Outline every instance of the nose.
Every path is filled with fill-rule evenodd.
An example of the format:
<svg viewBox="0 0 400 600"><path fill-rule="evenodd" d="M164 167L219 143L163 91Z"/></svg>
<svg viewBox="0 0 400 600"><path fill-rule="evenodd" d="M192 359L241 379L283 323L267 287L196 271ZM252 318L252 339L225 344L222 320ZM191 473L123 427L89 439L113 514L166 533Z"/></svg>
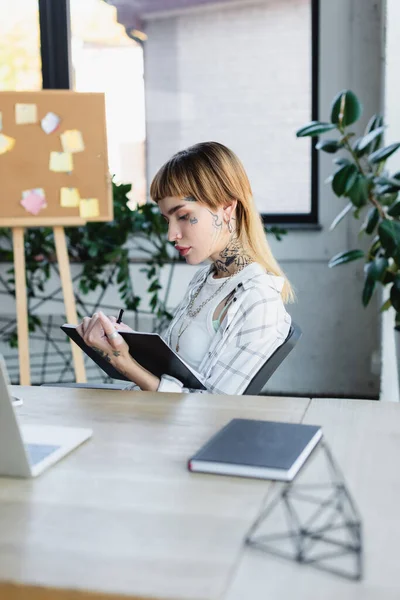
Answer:
<svg viewBox="0 0 400 600"><path fill-rule="evenodd" d="M168 228L168 240L169 242L173 242L177 240L182 238L182 236L176 223L175 224L171 222L170 221Z"/></svg>

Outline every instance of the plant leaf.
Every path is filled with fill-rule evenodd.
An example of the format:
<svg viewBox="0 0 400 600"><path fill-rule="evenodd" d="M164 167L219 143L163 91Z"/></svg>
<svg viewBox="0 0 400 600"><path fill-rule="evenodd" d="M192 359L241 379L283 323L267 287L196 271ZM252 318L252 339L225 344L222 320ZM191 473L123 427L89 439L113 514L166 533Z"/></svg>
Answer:
<svg viewBox="0 0 400 600"><path fill-rule="evenodd" d="M344 157L337 157L333 159L333 162L339 166L342 166L352 164L350 160Z"/></svg>
<svg viewBox="0 0 400 600"><path fill-rule="evenodd" d="M345 264L364 257L364 251L357 249L356 250L352 250L339 253L330 259L328 266L331 268L343 264Z"/></svg>
<svg viewBox="0 0 400 600"><path fill-rule="evenodd" d="M376 114L370 118L365 130L365 135L371 132L375 129L380 127L384 124L382 115ZM371 143L365 150L365 153L371 153L376 150L380 147L382 141L383 135L381 134L375 139Z"/></svg>
<svg viewBox="0 0 400 600"><path fill-rule="evenodd" d="M356 179L357 175L357 169L355 164L351 163L340 168L334 175L332 181L332 188L335 194L339 197L345 194L346 190L350 190Z"/></svg>
<svg viewBox="0 0 400 600"><path fill-rule="evenodd" d="M372 234L379 220L379 213L378 208L374 207L372 208L371 208L368 214L366 227L365 228L366 233L371 234Z"/></svg>
<svg viewBox="0 0 400 600"><path fill-rule="evenodd" d="M391 216L396 217L400 216L400 201L398 201L393 204L392 204L388 210L388 214Z"/></svg>
<svg viewBox="0 0 400 600"><path fill-rule="evenodd" d="M399 311L400 313L400 275L397 275L394 281L390 291L390 300L392 305L398 314Z"/></svg>
<svg viewBox="0 0 400 600"><path fill-rule="evenodd" d="M368 150L370 146L372 141L373 141L384 132L384 128L383 126L373 129L373 130L359 140L358 141L357 146L357 150L360 154L360 152Z"/></svg>
<svg viewBox="0 0 400 600"><path fill-rule="evenodd" d="M338 150L342 148L342 144L336 140L332 139L326 139L328 140L323 140L317 143L316 145L316 149L319 150L332 154L337 152Z"/></svg>
<svg viewBox="0 0 400 600"><path fill-rule="evenodd" d="M390 256L394 258L397 263L400 257L400 222L392 220L383 220L379 225L378 232L379 236L382 246L386 251L386 257Z"/></svg>
<svg viewBox="0 0 400 600"><path fill-rule="evenodd" d="M381 312L383 312L389 309L391 306L392 305L391 302L390 298L388 298L385 303L381 306L380 311Z"/></svg>
<svg viewBox="0 0 400 600"><path fill-rule="evenodd" d="M356 95L350 90L343 90L337 94L333 100L331 108L331 122L334 124L338 124L343 127L350 125L358 120L362 113L363 108Z"/></svg>
<svg viewBox="0 0 400 600"><path fill-rule="evenodd" d="M400 143L393 143L393 144L377 150L368 156L368 160L371 164L375 164L381 162L385 160L393 154L400 147Z"/></svg>
<svg viewBox="0 0 400 600"><path fill-rule="evenodd" d="M352 204L350 201L344 208L336 217L331 224L328 231L332 231L342 220L346 215L352 208Z"/></svg>
<svg viewBox="0 0 400 600"><path fill-rule="evenodd" d="M365 279L362 295L362 303L365 308L368 304L371 298L375 288L376 282L373 278L368 276Z"/></svg>
<svg viewBox="0 0 400 600"><path fill-rule="evenodd" d="M349 190L348 190L346 185L345 194L348 198L349 197L352 203L355 207L360 208L366 204L368 200L368 181L362 174L356 173L353 183Z"/></svg>
<svg viewBox="0 0 400 600"><path fill-rule="evenodd" d="M368 277L370 277L375 281L383 281L385 274L386 270L389 266L389 262L387 258L383 257L375 257L373 261L370 262L365 265L365 271Z"/></svg>
<svg viewBox="0 0 400 600"><path fill-rule="evenodd" d="M329 123L313 121L307 125L299 129L296 133L296 137L303 137L307 136L312 137L320 135L320 134L330 130L335 129L335 125Z"/></svg>

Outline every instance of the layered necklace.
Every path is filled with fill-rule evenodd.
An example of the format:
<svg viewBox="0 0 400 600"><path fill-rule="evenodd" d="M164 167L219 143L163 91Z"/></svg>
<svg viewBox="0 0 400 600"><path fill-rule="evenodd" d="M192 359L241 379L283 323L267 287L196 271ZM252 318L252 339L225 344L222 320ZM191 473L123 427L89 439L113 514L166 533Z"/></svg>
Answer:
<svg viewBox="0 0 400 600"><path fill-rule="evenodd" d="M195 318L200 312L209 302L215 298L231 279L241 271L249 263L243 262L239 267L236 272L226 278L224 282L216 289L214 293L200 304L197 308L193 310L193 307L196 300L207 281L208 275L206 277L194 294L188 306L187 316L191 319ZM177 339L176 348L176 352L179 352L180 344L180 339L183 334L189 326L191 321L189 320L184 328L185 321L183 318L179 329Z"/></svg>

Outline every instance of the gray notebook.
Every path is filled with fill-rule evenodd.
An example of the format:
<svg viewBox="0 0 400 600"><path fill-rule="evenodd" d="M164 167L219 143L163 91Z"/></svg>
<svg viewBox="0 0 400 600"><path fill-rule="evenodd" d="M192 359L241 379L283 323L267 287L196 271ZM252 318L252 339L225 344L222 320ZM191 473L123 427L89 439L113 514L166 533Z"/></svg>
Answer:
<svg viewBox="0 0 400 600"><path fill-rule="evenodd" d="M188 462L188 467L190 471L288 481L292 480L298 472L322 437L322 430L320 426L267 421L242 419L233 419L210 439Z"/></svg>

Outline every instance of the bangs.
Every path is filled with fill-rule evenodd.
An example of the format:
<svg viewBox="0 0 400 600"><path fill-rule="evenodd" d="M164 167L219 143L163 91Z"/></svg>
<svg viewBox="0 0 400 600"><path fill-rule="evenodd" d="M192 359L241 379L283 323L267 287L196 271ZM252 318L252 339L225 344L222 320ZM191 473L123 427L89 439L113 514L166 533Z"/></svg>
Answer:
<svg viewBox="0 0 400 600"><path fill-rule="evenodd" d="M215 197L215 190L210 189L208 178L204 177L198 159L186 150L175 155L161 167L154 177L150 187L150 196L154 202L158 202L164 198L169 197L192 197L197 201L204 202L213 207L218 206Z"/></svg>

